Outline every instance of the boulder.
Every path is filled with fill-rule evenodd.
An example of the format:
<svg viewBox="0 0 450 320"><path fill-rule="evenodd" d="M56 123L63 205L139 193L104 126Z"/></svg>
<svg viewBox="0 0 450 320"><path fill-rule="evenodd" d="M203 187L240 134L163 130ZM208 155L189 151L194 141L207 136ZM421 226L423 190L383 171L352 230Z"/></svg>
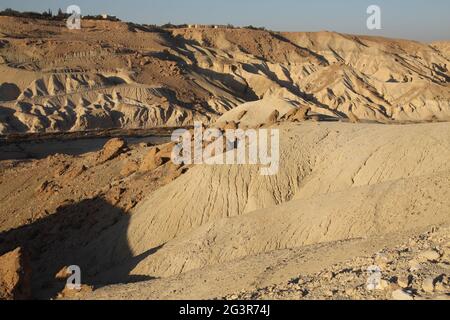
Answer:
<svg viewBox="0 0 450 320"><path fill-rule="evenodd" d="M127 147L126 143L123 139L119 138L113 138L108 141L100 152L99 152L96 160L97 164L101 164L106 162L115 158L125 151L126 151Z"/></svg>
<svg viewBox="0 0 450 320"><path fill-rule="evenodd" d="M143 160L140 166L139 170L143 172L150 171L151 171L157 168L163 164L163 162L162 158L157 155L160 151L159 147L154 147L145 155Z"/></svg>
<svg viewBox="0 0 450 320"><path fill-rule="evenodd" d="M23 252L22 248L19 247L5 254L0 257L0 300L22 300L31 298L31 271L27 255Z"/></svg>
<svg viewBox="0 0 450 320"><path fill-rule="evenodd" d="M174 143L169 143L167 144L152 148L147 154L144 158L140 166L139 171L143 172L155 170L155 169L171 160L172 151L175 145Z"/></svg>
<svg viewBox="0 0 450 320"><path fill-rule="evenodd" d="M283 116L283 120L288 121L294 122L298 122L305 121L311 109L309 106L301 106L298 108L293 109L287 113Z"/></svg>
<svg viewBox="0 0 450 320"><path fill-rule="evenodd" d="M68 169L64 174L64 177L68 179L74 179L81 175L83 173L88 169L85 165L77 163L71 165Z"/></svg>
<svg viewBox="0 0 450 320"><path fill-rule="evenodd" d="M437 251L433 250L428 250L421 253L420 253L418 257L419 261L424 262L429 261L433 262L438 261L441 256L440 255Z"/></svg>

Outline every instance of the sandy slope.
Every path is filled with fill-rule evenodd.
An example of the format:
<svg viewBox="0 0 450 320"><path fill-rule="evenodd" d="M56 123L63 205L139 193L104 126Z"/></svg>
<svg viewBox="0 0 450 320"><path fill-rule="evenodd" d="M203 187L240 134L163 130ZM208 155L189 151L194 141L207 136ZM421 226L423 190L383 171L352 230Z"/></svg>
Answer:
<svg viewBox="0 0 450 320"><path fill-rule="evenodd" d="M373 255L383 248L392 248L432 226L448 226L450 202L450 168L448 162L450 154L450 133L448 124L398 125L357 125L337 123L282 124L282 165L278 175L270 178L259 176L257 168L245 167L195 167L172 183L153 192L134 209L127 230L128 249L137 257L143 257L129 272L135 277L143 275L161 278L146 283L112 286L94 292L89 298L210 298L285 282L301 273L318 273L330 266L363 256ZM113 261L118 265L99 277L107 279L129 265L127 261L120 263L122 246L106 249L107 255L97 253L96 260ZM111 243L118 226L106 232L98 239L99 243Z"/></svg>
<svg viewBox="0 0 450 320"><path fill-rule="evenodd" d="M447 124L412 126L398 126L327 124L321 123L282 127L280 171L275 177L265 177L258 175L258 169L244 166L197 167L170 185L157 191L138 206L131 220L128 234L131 248L139 253L162 244L171 239L206 224L203 228L204 235L193 235L199 242L237 247L245 254L244 243L235 244L230 240L255 242L247 246L250 251L259 248L278 249L287 246L308 244L330 240L340 240L384 231L404 229L406 220L412 226L426 224L433 220L441 222L448 218L448 167L450 152L450 130ZM233 254L224 250L220 256L233 258ZM425 215L420 218L407 218L416 214ZM226 223L237 224L239 228L231 226L227 228ZM403 144L404 139L415 143ZM232 238L221 241L220 236ZM238 216L238 219L219 220ZM238 233L234 239L232 230ZM210 243L209 238L218 239ZM259 213L258 208L267 210ZM352 152L358 146L357 154ZM188 252L185 257L193 257Z"/></svg>
<svg viewBox="0 0 450 320"><path fill-rule="evenodd" d="M269 257L285 250L302 250L308 246L331 245L330 252L340 247L339 241L366 240L360 249L356 244L353 253L357 255L378 241L390 246L389 237L403 239L430 226L448 224L450 170L448 160L450 153L450 132L447 123L397 126L359 124L323 123L281 124L282 152L280 173L273 177L262 177L256 168L245 166L197 166L168 185L153 192L134 209L126 227L120 222L102 234L86 248L86 257L94 255L98 264L90 266L95 270L104 269L97 277L105 281L126 268L132 276L175 277L179 274L198 274L210 269L215 270L224 264L243 263L247 266L252 259L262 259L261 266L269 263ZM127 245L113 240L124 227L127 231ZM334 253L331 264L351 256ZM130 270L130 250L133 257L139 258ZM99 252L96 248L105 243L112 244ZM247 271L246 277L253 277L260 271ZM159 279L154 286L167 282ZM293 274L285 273L285 280ZM148 290L153 291L152 281ZM408 138L408 145L402 142Z"/></svg>
<svg viewBox="0 0 450 320"><path fill-rule="evenodd" d="M67 131L115 127L132 128L190 124L195 120L210 122L237 105L267 97L288 98L302 105L308 105L318 112L343 117L353 115L361 119L383 121L423 121L435 119L447 120L450 116L449 95L449 69L448 42L441 42L429 45L411 41L347 35L329 32L309 33L280 33L241 29L183 29L165 30L117 22L84 20L82 32L68 31L62 23L4 17L0 17L0 102L0 133L14 132Z"/></svg>
<svg viewBox="0 0 450 320"><path fill-rule="evenodd" d="M448 228L430 228L427 232L407 235L384 235L378 238L355 239L273 251L204 268L200 270L193 270L178 275L130 284L124 284L104 287L86 295L77 296L76 298L97 299L208 299L214 298L234 300L313 299L393 299L393 292L404 288L410 299L449 299L450 284L447 278L441 276L448 273L449 252L450 246ZM375 264L382 267L383 288L375 291L366 290L368 276L367 269ZM441 248L445 255L438 261L425 261L418 258L433 247ZM439 290L424 292L421 285L428 279L443 279L445 284L440 284ZM421 261L419 270L410 272L410 263L417 263Z"/></svg>
<svg viewBox="0 0 450 320"><path fill-rule="evenodd" d="M82 266L85 284L100 286L124 283L95 290L88 298L207 298L228 296L244 290L259 296L257 289L285 283L303 273L319 273L337 264L346 265L358 257L371 256L384 248L392 248L432 226L448 226L450 200L450 128L447 123L399 125L364 124L307 121L299 123L281 122L272 127L280 130L281 144L280 170L276 176L260 176L258 166L193 166L186 172L172 176L170 163L149 172L137 172L148 146L135 145L108 162L98 162L101 151L73 157L58 155L39 160L3 161L1 169L2 232L0 236L0 248L4 253L19 245L32 253L33 264L38 272L32 283L35 296L45 298L55 295L54 276L63 266L75 263ZM430 266L427 274L432 275L438 271ZM319 291L315 297L324 297Z"/></svg>

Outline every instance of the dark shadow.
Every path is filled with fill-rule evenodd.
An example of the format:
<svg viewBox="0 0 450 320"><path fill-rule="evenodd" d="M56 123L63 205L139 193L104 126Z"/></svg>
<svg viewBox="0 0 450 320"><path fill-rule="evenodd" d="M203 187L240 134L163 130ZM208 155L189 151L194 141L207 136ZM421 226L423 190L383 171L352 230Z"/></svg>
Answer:
<svg viewBox="0 0 450 320"><path fill-rule="evenodd" d="M115 76L108 76L107 79L108 85L113 85L111 86L125 84L128 83L123 79L121 77Z"/></svg>
<svg viewBox="0 0 450 320"><path fill-rule="evenodd" d="M191 68L196 72L203 75L209 81L211 85L221 89L229 94L244 100L247 101L256 101L260 99L253 90L248 84L244 84L236 80L234 76L230 74L220 73L208 69L202 68L197 65L195 65ZM219 81L223 86L219 86L214 82Z"/></svg>
<svg viewBox="0 0 450 320"><path fill-rule="evenodd" d="M320 63L320 64L325 66L329 65L329 63L325 57L319 54L318 54L311 50L305 47L300 46L291 41L280 34L275 32L269 32L271 36L282 42L284 42L294 47L305 55L306 54L310 55L316 58Z"/></svg>
<svg viewBox="0 0 450 320"><path fill-rule="evenodd" d="M385 82L389 83L398 83L399 81L393 78L391 78Z"/></svg>
<svg viewBox="0 0 450 320"><path fill-rule="evenodd" d="M16 100L19 96L21 92L18 86L12 83L6 83L6 82L0 85L0 101L11 101Z"/></svg>
<svg viewBox="0 0 450 320"><path fill-rule="evenodd" d="M24 132L28 130L28 127L24 124L14 115L16 111L12 109L0 106L0 120L8 125L11 132Z"/></svg>
<svg viewBox="0 0 450 320"><path fill-rule="evenodd" d="M193 71L203 75L209 80L211 85L216 86L215 81L218 81L223 84L222 90L246 101L255 101L259 99L255 92L248 85L245 85L236 80L233 75L229 74L216 72L212 70L200 67L195 57L195 55L188 50L187 45L194 47L206 56L208 55L197 41L184 38L180 35L179 35L171 40L175 42L175 47L171 48L180 54L186 56L192 63L191 67Z"/></svg>
<svg viewBox="0 0 450 320"><path fill-rule="evenodd" d="M302 92L302 93L301 97L305 99L306 101L310 101L317 105L321 108L325 109L331 112L337 117L342 119L346 119L347 118L346 114L338 110L334 109L323 103L322 103L312 94Z"/></svg>
<svg viewBox="0 0 450 320"><path fill-rule="evenodd" d="M341 118L327 115L321 114L317 114L314 116L317 116L319 121L322 122L336 122L341 121Z"/></svg>
<svg viewBox="0 0 450 320"><path fill-rule="evenodd" d="M149 57L150 57L164 61L168 61L175 62L181 65L186 65L185 61L181 58L171 53L166 49L165 50L161 52L155 51L157 52L151 52L146 55Z"/></svg>
<svg viewBox="0 0 450 320"><path fill-rule="evenodd" d="M291 81L287 81L279 79L277 75L264 65L256 65L244 63L242 67L246 71L253 74L257 75L261 72L267 76L270 80L278 84L279 86L284 88L294 95L298 96L302 96L303 92L299 89L297 85L294 84L292 80Z"/></svg>
<svg viewBox="0 0 450 320"><path fill-rule="evenodd" d="M133 32L142 32L157 33L166 34L170 35L170 31L155 25L142 24L138 24L129 22L127 22L128 31Z"/></svg>
<svg viewBox="0 0 450 320"><path fill-rule="evenodd" d="M128 245L127 236L127 230L130 216L122 210L110 204L100 197L59 207L53 214L27 225L11 230L0 233L0 255L15 249L20 246L29 257L31 269L31 283L33 299L47 299L55 297L66 285L66 280L55 280L55 275L64 267L77 264L81 270L81 283L97 287L118 283L151 280L149 276L129 277L130 271L143 259L161 249L155 248L139 256L134 257Z"/></svg>
<svg viewBox="0 0 450 320"><path fill-rule="evenodd" d="M0 48L4 48L8 46L9 46L9 41L5 39L1 39L0 42Z"/></svg>
<svg viewBox="0 0 450 320"><path fill-rule="evenodd" d="M166 36L167 41L170 41L173 45L170 47L179 54L186 56L191 62L194 65L198 64L198 62L195 57L195 55L187 48L187 44L198 49L202 52L201 45L198 41L184 38L182 35L173 36L171 33L170 36Z"/></svg>
<svg viewBox="0 0 450 320"><path fill-rule="evenodd" d="M147 55L161 60L176 62L182 69L187 69L193 72L195 72L204 76L205 80L209 81L209 84L222 90L245 101L255 101L259 99L255 92L246 84L237 81L233 75L226 73L220 73L199 66L194 54L188 49L188 45L194 48L206 56L209 54L202 48L202 46L198 41L185 38L181 35L174 36L170 33L166 33L162 35L166 41L171 44L171 49L178 53L179 55L187 57L191 62L190 66L182 59L166 50L162 52L151 52ZM192 109L192 105L172 98L177 95L172 93L172 94L166 96L170 102L176 103L184 108ZM209 107L206 102L202 104L203 112L206 111L212 112L217 114L217 112ZM211 47L207 50L213 50ZM196 110L197 112L201 112L201 110Z"/></svg>
<svg viewBox="0 0 450 320"><path fill-rule="evenodd" d="M448 71L448 69L447 68L434 63L433 62L434 71L437 75L443 77L445 80L445 82L450 82L450 77L446 74Z"/></svg>

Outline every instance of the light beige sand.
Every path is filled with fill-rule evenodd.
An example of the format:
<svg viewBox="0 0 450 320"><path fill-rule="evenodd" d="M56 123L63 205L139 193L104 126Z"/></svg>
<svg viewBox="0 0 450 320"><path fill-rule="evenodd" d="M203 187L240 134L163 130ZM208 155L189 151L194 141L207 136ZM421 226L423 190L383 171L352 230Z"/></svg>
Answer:
<svg viewBox="0 0 450 320"><path fill-rule="evenodd" d="M269 178L259 176L257 168L224 166L218 167L196 167L170 184L156 191L133 210L127 233L129 249L138 257L154 247L163 246L138 263L130 273L136 275L150 275L163 278L143 284L108 287L91 296L98 298L210 298L285 282L302 273L319 273L332 265L352 260L358 257L370 256L384 248L393 248L416 234L433 226L448 226L450 202L450 168L448 162L450 154L450 132L447 123L397 126L330 123L282 125L282 168L277 176ZM107 244L115 232L114 228L98 240ZM123 249L119 246L109 251L115 253L109 257L115 260ZM395 287L389 288L382 292L383 298L389 298ZM326 298L325 292L317 292L316 298ZM432 266L427 270L431 274L438 272ZM321 280L321 285L330 289L326 281ZM398 274L408 272L403 265ZM105 276L119 272L120 266ZM442 233L448 237L448 229Z"/></svg>

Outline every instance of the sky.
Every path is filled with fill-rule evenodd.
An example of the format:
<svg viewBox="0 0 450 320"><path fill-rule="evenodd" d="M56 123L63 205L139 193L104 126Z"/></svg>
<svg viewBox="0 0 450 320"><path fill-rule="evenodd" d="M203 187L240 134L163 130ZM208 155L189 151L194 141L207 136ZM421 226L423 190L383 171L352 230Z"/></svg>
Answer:
<svg viewBox="0 0 450 320"><path fill-rule="evenodd" d="M450 0L285 0L121 0L96 0L41 0L37 1L21 0L0 0L0 9L11 8L22 11L43 11L49 9L55 12L60 8L64 9L73 4L78 5L81 9L83 15L107 13L113 15L125 21L158 25L170 22L176 24L190 23L211 24L226 24L230 23L237 26L244 26L248 25L263 26L274 31L320 31L324 30L355 34L378 35L394 38L412 39L421 41L450 40ZM366 21L369 16L366 12L368 5L378 5L381 9L381 30L369 30L366 25Z"/></svg>

